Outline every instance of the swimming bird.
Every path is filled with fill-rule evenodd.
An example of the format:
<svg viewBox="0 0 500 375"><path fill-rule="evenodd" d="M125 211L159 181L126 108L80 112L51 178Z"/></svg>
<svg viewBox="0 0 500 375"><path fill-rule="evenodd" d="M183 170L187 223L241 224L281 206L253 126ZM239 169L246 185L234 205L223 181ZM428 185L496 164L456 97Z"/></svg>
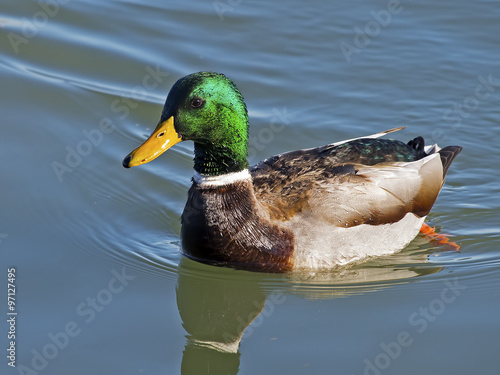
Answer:
<svg viewBox="0 0 500 375"><path fill-rule="evenodd" d="M396 140L379 139L385 135L403 128L398 128L363 137L330 144L320 147L288 152L273 156L251 167L247 160L249 128L248 112L243 98L233 81L222 74L211 72L197 72L178 79L169 92L158 124L150 137L123 160L123 166L128 168L150 162L179 142L191 139L194 143L194 174L181 220L182 251L188 257L206 263L244 269L271 272L329 269L371 257L397 252L407 246L419 232L443 185L450 164L463 148L456 146L425 146L423 137L418 137L406 143Z"/></svg>

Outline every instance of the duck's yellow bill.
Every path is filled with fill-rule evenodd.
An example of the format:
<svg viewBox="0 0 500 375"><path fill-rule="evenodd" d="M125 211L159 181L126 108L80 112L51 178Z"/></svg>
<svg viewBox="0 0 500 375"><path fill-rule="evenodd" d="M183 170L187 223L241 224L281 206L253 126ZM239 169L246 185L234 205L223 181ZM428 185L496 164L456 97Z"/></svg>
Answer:
<svg viewBox="0 0 500 375"><path fill-rule="evenodd" d="M163 122L158 124L156 128L149 138L141 145L124 158L123 163L123 167L128 168L147 163L153 160L174 145L183 140L181 138L177 133L174 127L174 118L173 116Z"/></svg>

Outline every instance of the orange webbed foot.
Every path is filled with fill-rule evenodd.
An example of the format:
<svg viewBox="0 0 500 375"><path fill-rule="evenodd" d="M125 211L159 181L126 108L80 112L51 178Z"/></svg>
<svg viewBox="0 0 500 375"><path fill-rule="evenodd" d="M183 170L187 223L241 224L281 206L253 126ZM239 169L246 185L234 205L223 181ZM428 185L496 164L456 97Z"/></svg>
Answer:
<svg viewBox="0 0 500 375"><path fill-rule="evenodd" d="M442 247L446 250L460 251L460 246L454 242L449 241L448 235L435 232L435 227L431 227L424 222L420 230L424 238L428 239L429 241L438 246Z"/></svg>

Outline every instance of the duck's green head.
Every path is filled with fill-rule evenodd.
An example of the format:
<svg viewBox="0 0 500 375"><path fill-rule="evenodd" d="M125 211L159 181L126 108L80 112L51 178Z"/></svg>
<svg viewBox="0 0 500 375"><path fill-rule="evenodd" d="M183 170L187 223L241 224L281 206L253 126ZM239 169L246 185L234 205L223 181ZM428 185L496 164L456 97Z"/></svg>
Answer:
<svg viewBox="0 0 500 375"><path fill-rule="evenodd" d="M195 148L194 169L204 175L216 175L240 171L248 167L247 157L248 141L248 114L243 98L233 82L222 74L210 72L198 72L184 77L178 80L171 89L167 97L160 120L155 130L147 140L124 159L123 166L127 168L149 162L180 141L189 140L194 141Z"/></svg>

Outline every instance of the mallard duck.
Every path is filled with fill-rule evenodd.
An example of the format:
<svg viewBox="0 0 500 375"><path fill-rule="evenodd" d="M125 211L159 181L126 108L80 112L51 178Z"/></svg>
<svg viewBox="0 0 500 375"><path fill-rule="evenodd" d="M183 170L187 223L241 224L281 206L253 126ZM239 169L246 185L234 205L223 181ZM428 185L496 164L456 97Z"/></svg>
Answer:
<svg viewBox="0 0 500 375"><path fill-rule="evenodd" d="M182 251L190 258L207 263L268 272L328 269L370 257L393 253L406 247L418 233L440 191L450 164L462 148L458 146L450 146L440 149L437 145L425 147L423 137L418 137L406 143L396 140L378 139L384 135L402 128L397 128L360 138L329 144L321 147L288 152L271 157L251 167L247 160L249 123L246 105L236 85L222 73L198 72L179 79L169 91L158 125L149 138L123 159L123 166L128 168L150 162L171 147L184 140L194 140L194 174L181 220Z"/></svg>

